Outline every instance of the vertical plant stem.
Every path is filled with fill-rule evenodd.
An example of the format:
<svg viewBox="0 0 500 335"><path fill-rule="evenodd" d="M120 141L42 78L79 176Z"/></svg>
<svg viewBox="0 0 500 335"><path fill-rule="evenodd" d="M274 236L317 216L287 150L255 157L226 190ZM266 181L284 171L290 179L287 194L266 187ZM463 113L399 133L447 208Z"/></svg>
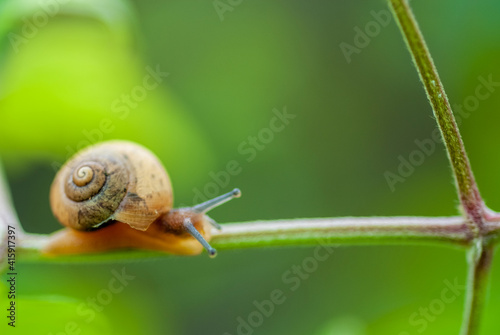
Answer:
<svg viewBox="0 0 500 335"><path fill-rule="evenodd" d="M426 92L442 135L453 171L460 200L465 212L472 221L471 228L474 232L478 233L482 225L483 209L483 202L480 196L460 134L446 94L439 76L423 37L407 0L389 0L394 15L406 42Z"/></svg>
<svg viewBox="0 0 500 335"><path fill-rule="evenodd" d="M485 301L487 290L488 280L491 268L491 261L494 253L493 246L488 246L486 247L474 247L469 256L469 270L467 284L467 292L461 335L466 335L479 334L479 326L481 319L481 315Z"/></svg>
<svg viewBox="0 0 500 335"><path fill-rule="evenodd" d="M0 162L0 225L7 225L14 226L16 230L16 235L24 235L24 231L22 228L12 202L10 190L5 176L1 159Z"/></svg>
<svg viewBox="0 0 500 335"><path fill-rule="evenodd" d="M3 167L0 159L0 272L6 264L7 254L7 250L8 226L14 226L16 230L16 236L22 238L23 232L16 213L11 200L10 193L5 176L4 177Z"/></svg>
<svg viewBox="0 0 500 335"><path fill-rule="evenodd" d="M467 294L461 335L471 335L478 334L478 327L483 306L486 295L486 289L493 251L492 247L484 245L484 221L487 214L471 169L468 157L447 97L437 71L423 37L407 0L388 0L391 8L402 33L428 97L441 132L452 168L460 201L467 217L469 229L475 238L475 245L472 249L469 262L469 269Z"/></svg>

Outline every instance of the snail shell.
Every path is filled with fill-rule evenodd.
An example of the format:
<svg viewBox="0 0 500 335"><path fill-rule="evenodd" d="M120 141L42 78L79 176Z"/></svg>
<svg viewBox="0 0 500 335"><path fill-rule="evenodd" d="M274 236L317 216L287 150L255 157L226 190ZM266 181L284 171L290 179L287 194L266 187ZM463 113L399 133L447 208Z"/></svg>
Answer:
<svg viewBox="0 0 500 335"><path fill-rule="evenodd" d="M65 164L57 174L51 187L50 200L52 210L57 219L64 225L77 230L92 230L111 220L120 221L138 230L144 231L161 215L171 210L173 203L172 187L167 173L163 166L155 155L147 149L137 144L126 141L109 141L89 147L78 153Z"/></svg>

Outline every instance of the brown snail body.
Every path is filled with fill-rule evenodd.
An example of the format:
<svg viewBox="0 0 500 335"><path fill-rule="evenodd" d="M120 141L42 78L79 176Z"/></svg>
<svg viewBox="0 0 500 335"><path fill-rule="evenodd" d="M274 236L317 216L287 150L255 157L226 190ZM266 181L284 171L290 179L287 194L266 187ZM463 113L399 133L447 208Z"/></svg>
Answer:
<svg viewBox="0 0 500 335"><path fill-rule="evenodd" d="M240 192L236 189L229 193L191 208L172 209L173 199L172 188L168 174L156 156L147 149L137 144L126 141L109 141L86 148L70 159L57 174L51 187L50 196L51 207L55 216L66 228L54 234L43 251L50 255L88 253L130 248L156 250L179 254L199 254L205 246L210 255L215 255L215 250L209 245L211 226L221 227L206 216L205 212L235 197L239 197Z"/></svg>

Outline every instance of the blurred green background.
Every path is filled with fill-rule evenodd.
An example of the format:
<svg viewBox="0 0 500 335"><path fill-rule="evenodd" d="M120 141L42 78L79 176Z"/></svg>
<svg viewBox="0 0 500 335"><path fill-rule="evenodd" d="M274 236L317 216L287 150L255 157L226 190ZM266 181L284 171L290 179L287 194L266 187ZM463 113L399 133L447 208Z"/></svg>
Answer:
<svg viewBox="0 0 500 335"><path fill-rule="evenodd" d="M164 163L172 178L176 205L192 205L198 193L222 193L239 186L244 197L210 213L219 222L312 217L395 215L456 215L457 200L443 146L439 144L410 175L391 190L383 173L397 171L401 159L418 149L414 141L430 139L435 126L431 110L394 21L377 25L373 12L387 11L385 1L217 1L178 1L9 1L0 2L0 152L23 228L32 233L51 233L60 227L51 214L47 193L58 166L79 148L99 140L130 139L151 148ZM327 334L360 335L457 334L461 322L463 290L452 303L439 303L447 282L465 283L465 252L458 250L426 246L358 246L339 248L293 291L281 277L313 254L313 248L283 248L255 250L225 251L213 260L203 256L97 264L18 264L18 334L238 334L239 317L247 320L256 309L254 301L264 301L278 288L287 299L257 326L239 332L243 334ZM463 104L480 83L478 76L500 81L499 2L413 0L412 4L452 103ZM488 206L500 209L498 164L500 90L494 89L460 125L475 173ZM119 272L123 269L134 278L90 319L78 308L99 296L113 278L112 269ZM255 157L241 151L253 147L248 136L258 136L270 123L274 109L285 109L296 117L270 140L260 141ZM496 313L500 307L499 260L497 257L482 334L499 334L500 328ZM213 173L223 172L231 159L239 162L242 170L225 185L214 187ZM361 43L358 31L369 27L371 36L347 61L339 45ZM145 77L153 68L169 74L153 89L141 89ZM8 304L2 291L1 310Z"/></svg>

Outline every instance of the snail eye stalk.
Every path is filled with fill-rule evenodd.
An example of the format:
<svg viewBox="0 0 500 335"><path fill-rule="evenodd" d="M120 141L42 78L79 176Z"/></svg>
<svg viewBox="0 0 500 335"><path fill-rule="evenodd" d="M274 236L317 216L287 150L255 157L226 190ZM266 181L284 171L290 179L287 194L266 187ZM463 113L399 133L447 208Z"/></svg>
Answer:
<svg viewBox="0 0 500 335"><path fill-rule="evenodd" d="M233 199L241 196L241 191L237 189L232 190L232 191L215 198L194 206L190 209L192 213L199 214L204 214L212 209L217 207ZM191 234L194 238L198 240L207 251L210 257L215 257L217 253L216 249L213 248L196 229L193 224L190 218L185 218L183 225L187 232ZM219 230L223 228L216 222L212 219L207 217L207 221L214 227Z"/></svg>
<svg viewBox="0 0 500 335"><path fill-rule="evenodd" d="M215 257L217 254L217 250L212 247L196 229L192 223L190 218L186 218L184 221L184 226L187 232L188 232L206 249L208 253L211 258Z"/></svg>
<svg viewBox="0 0 500 335"><path fill-rule="evenodd" d="M227 193L207 201L192 207L192 210L197 213L204 214L213 209L235 198L239 198L241 195L241 191L237 188Z"/></svg>

